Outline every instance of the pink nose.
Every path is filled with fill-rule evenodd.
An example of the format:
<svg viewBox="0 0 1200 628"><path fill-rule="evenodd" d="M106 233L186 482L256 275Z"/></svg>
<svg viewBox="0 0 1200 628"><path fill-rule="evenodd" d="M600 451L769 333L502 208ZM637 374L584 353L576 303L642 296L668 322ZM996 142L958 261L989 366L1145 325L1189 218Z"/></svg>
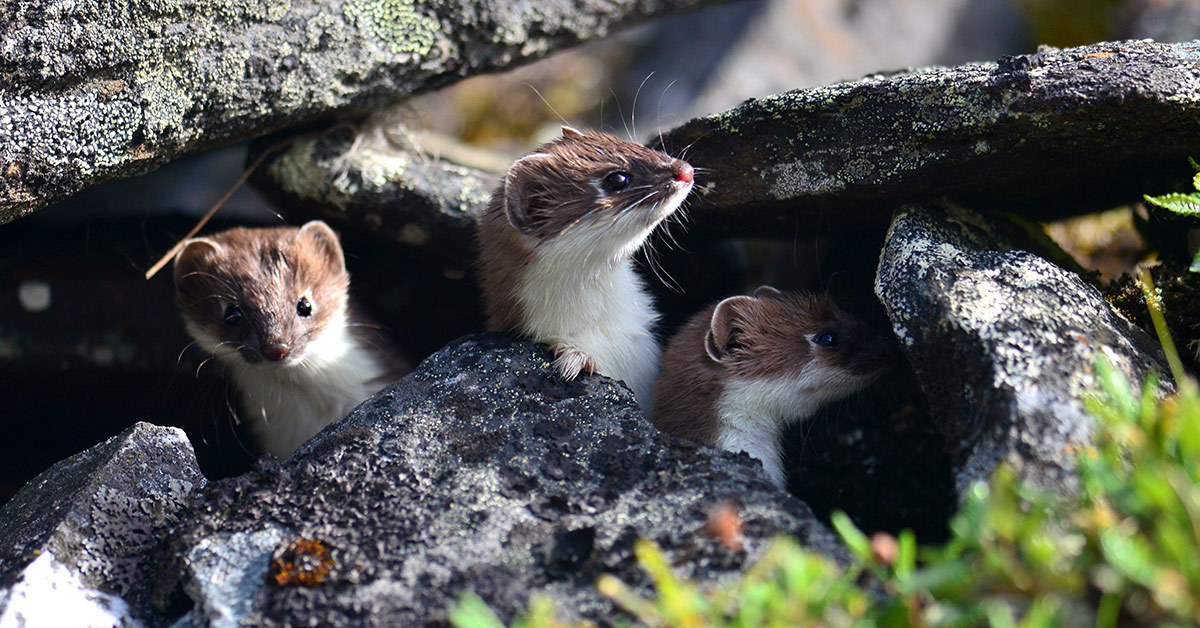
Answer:
<svg viewBox="0 0 1200 628"><path fill-rule="evenodd" d="M270 360L275 361L280 361L287 357L290 353L289 347L285 344L271 344L264 347L262 351L265 356Z"/></svg>
<svg viewBox="0 0 1200 628"><path fill-rule="evenodd" d="M682 182L692 182L694 177L694 169L690 164L683 162L678 168L675 175L675 180Z"/></svg>

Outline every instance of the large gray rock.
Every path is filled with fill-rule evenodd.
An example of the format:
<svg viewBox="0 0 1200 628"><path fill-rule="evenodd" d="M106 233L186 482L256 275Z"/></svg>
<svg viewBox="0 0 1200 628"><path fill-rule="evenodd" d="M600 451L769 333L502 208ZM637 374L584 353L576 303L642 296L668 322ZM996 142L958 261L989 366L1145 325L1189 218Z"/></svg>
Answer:
<svg viewBox="0 0 1200 628"><path fill-rule="evenodd" d="M981 215L949 204L904 207L896 214L880 257L875 292L886 308L902 348L912 366L956 461L956 484L960 494L974 481L987 478L1000 460L1011 462L1023 476L1043 486L1067 491L1072 485L1074 450L1089 443L1094 420L1085 412L1080 399L1097 388L1092 366L1102 356L1134 383L1141 383L1150 372L1168 373L1159 348L1143 331L1115 312L1098 292L1079 277L1034 254L1015 248L1003 225Z"/></svg>
<svg viewBox="0 0 1200 628"><path fill-rule="evenodd" d="M696 178L700 200L692 203L693 230L719 234L790 234L797 215L820 214L823 226L852 225L871 218L885 220L892 208L906 201L952 196L977 207L1024 208L1033 215L1100 209L1137 199L1147 188L1146 179L1174 169L1183 173L1187 155L1200 145L1200 42L1176 44L1130 41L1042 51L999 61L871 76L857 81L785 93L746 103L729 111L691 121L663 135L660 144L710 172Z"/></svg>
<svg viewBox="0 0 1200 628"><path fill-rule="evenodd" d="M457 341L424 361L416 372L378 394L281 463L266 462L246 476L215 483L198 502L192 518L165 555L181 558L173 570L198 605L186 622L203 617L270 625L352 625L367 620L382 626L443 623L459 595L474 590L505 619L526 607L531 592L548 591L566 611L609 623L615 609L595 588L595 576L609 572L636 586L649 582L631 555L635 538L644 537L663 545L678 571L701 580L733 575L759 556L774 534L792 534L821 551L840 556L843 550L803 503L768 484L758 463L746 457L674 441L658 433L641 415L629 390L600 375L567 382L555 375L543 349L499 335L479 335ZM746 530L744 550L731 550L703 532L708 510L720 502L736 503ZM247 586L238 592L197 582L214 564Z"/></svg>
<svg viewBox="0 0 1200 628"><path fill-rule="evenodd" d="M0 588L0 624L21 625L21 620L37 625L132 625L153 614L148 603L147 559L186 505L193 491L207 484L198 469L192 447L181 430L138 423L108 441L58 463L31 481L0 510Z"/></svg>
<svg viewBox="0 0 1200 628"><path fill-rule="evenodd" d="M146 172L173 158L334 114L362 110L474 74L499 70L653 16L696 6L703 0L620 0L602 3L562 0L532 3L460 2L449 3L420 0L277 0L249 3L232 0L206 2L81 0L67 3L39 0L0 5L0 223L97 184Z"/></svg>
<svg viewBox="0 0 1200 628"><path fill-rule="evenodd" d="M299 140L268 161L255 180L295 224L310 219L324 219L339 229L347 228L384 239L427 260L453 264L465 272L474 256L475 221L490 200L492 186L498 181L498 175L439 159L434 155L420 153L401 137L404 129L390 110L372 116L359 129Z"/></svg>

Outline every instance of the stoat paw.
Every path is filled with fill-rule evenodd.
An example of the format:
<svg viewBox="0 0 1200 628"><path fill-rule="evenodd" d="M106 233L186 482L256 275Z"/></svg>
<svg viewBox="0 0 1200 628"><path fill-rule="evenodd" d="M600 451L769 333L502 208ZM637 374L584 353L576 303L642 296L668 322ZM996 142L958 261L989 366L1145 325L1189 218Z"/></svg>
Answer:
<svg viewBox="0 0 1200 628"><path fill-rule="evenodd" d="M555 358L554 365L566 381L576 378L582 372L589 374L595 373L597 366L594 358L576 347L563 343L556 343L551 348Z"/></svg>

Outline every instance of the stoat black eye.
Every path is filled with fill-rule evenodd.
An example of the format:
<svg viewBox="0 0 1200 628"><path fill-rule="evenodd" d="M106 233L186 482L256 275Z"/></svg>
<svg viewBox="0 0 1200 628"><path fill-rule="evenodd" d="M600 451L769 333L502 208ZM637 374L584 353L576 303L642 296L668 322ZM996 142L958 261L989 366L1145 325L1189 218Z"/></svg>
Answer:
<svg viewBox="0 0 1200 628"><path fill-rule="evenodd" d="M824 348L832 348L837 346L840 342L838 337L833 331L825 331L815 335L813 338L813 342L817 345Z"/></svg>
<svg viewBox="0 0 1200 628"><path fill-rule="evenodd" d="M307 297L301 297L297 304L296 310L298 315L302 317L309 317L312 313L312 305Z"/></svg>
<svg viewBox="0 0 1200 628"><path fill-rule="evenodd" d="M239 307L235 304L231 304L226 307L222 317L222 323L227 326L232 327L237 326L242 321L243 315Z"/></svg>
<svg viewBox="0 0 1200 628"><path fill-rule="evenodd" d="M601 188L610 193L620 191L628 186L630 179L629 175L625 172L617 171L606 175L601 181Z"/></svg>

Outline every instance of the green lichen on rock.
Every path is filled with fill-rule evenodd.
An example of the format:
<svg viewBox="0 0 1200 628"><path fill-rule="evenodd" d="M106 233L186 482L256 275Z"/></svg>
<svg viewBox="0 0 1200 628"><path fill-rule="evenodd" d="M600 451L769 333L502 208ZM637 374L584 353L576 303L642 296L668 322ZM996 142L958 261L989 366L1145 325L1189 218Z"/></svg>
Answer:
<svg viewBox="0 0 1200 628"><path fill-rule="evenodd" d="M387 42L394 54L413 54L419 56L425 56L431 49L440 26L437 20L426 15L417 8L412 0L350 0L343 6L343 13L361 29L369 33L372 37Z"/></svg>

